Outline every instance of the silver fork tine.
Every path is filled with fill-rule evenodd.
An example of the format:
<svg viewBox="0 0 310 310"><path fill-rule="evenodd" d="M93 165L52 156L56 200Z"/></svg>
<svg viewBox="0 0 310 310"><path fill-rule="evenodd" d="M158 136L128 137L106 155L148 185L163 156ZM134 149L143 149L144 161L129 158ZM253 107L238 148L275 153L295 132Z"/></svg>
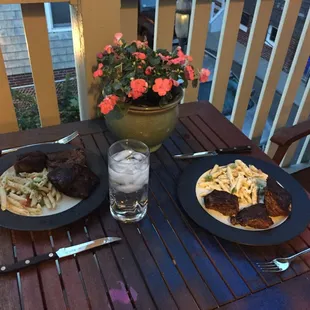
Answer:
<svg viewBox="0 0 310 310"><path fill-rule="evenodd" d="M277 266L273 263L271 264L257 264L258 267L263 268L268 267L272 267Z"/></svg>
<svg viewBox="0 0 310 310"><path fill-rule="evenodd" d="M262 267L276 266L277 265L273 262L267 262L265 263L257 263L257 266Z"/></svg>
<svg viewBox="0 0 310 310"><path fill-rule="evenodd" d="M58 143L62 143L65 144L71 141L76 138L79 134L76 130L75 132L74 132L66 137L63 138L58 140Z"/></svg>
<svg viewBox="0 0 310 310"><path fill-rule="evenodd" d="M280 272L283 270L277 269L271 269L269 270L261 269L262 272L266 273L269 272L267 273L273 272L271 273Z"/></svg>

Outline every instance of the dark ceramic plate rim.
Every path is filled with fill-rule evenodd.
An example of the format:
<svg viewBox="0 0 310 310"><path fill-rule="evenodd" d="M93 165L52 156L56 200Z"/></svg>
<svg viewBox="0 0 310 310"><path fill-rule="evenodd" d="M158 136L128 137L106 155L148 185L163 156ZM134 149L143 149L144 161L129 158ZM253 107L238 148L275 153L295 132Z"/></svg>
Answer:
<svg viewBox="0 0 310 310"><path fill-rule="evenodd" d="M63 212L48 216L34 217L27 217L14 214L8 211L0 211L0 226L10 229L28 231L37 231L53 229L72 223L84 217L99 207L106 197L108 190L107 173L104 161L101 156L85 150L88 166L100 179L100 183L88 198L83 200L71 208ZM0 158L0 175L13 165L16 161L17 155L37 150L48 153L49 152L55 152L78 148L71 145L52 144L48 145L44 145L26 148L10 154L5 155Z"/></svg>
<svg viewBox="0 0 310 310"><path fill-rule="evenodd" d="M220 155L212 157L204 158L194 162L187 167L181 176L178 185L178 197L182 206L191 219L195 221L200 226L217 236L227 240L242 244L259 246L266 245L273 245L282 243L292 239L305 230L310 220L310 215L309 200L305 191L299 183L290 175L276 165L248 156L232 155ZM224 165L235 161L236 159L240 159L248 164L252 164L274 178L288 190L292 196L292 212L288 219L280 225L272 229L263 231L249 231L237 229L226 225L220 222L211 216L202 208L197 199L195 189L198 178L206 171L212 168L215 164Z"/></svg>

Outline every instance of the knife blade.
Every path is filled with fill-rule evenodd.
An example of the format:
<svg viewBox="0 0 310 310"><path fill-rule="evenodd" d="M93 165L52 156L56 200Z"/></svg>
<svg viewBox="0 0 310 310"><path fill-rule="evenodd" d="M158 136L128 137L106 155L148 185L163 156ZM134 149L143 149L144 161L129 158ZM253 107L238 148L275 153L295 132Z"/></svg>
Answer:
<svg viewBox="0 0 310 310"><path fill-rule="evenodd" d="M221 154L226 154L243 153L247 153L251 152L252 148L250 145L245 145L247 146L239 146L228 148L221 148L217 149L214 151L206 151L193 153L187 154L182 154L174 155L173 157L176 159L184 159L199 158L209 156L213 156Z"/></svg>
<svg viewBox="0 0 310 310"><path fill-rule="evenodd" d="M21 269L36 265L45 261L54 260L79 253L104 245L122 240L118 237L106 237L100 239L69 247L60 249L55 252L51 252L36 256L22 260L10 265L0 265L0 274L8 273L14 271L18 271Z"/></svg>

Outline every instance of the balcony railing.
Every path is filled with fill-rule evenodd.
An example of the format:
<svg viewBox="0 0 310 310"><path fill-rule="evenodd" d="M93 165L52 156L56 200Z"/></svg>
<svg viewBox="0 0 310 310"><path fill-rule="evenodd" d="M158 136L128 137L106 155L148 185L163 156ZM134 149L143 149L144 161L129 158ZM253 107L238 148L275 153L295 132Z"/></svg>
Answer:
<svg viewBox="0 0 310 310"><path fill-rule="evenodd" d="M103 1L99 0L51 0L47 2L68 2L71 6L72 28L75 59L77 74L81 119L95 118L96 92L90 91L93 80L91 70L96 60L95 55L105 44L109 44L115 32L122 31L127 40L137 39L138 1L124 0ZM25 32L40 116L42 126L56 125L60 122L44 7L44 0L0 0L0 4L20 3L21 5ZM287 0L285 2L276 38L249 133L249 138L256 138L261 136L265 126L299 12L303 0ZM254 14L232 113L231 120L238 128L242 129L244 122L271 15L275 0L257 0ZM244 5L244 0L226 0L220 8L223 12L223 20L213 79L209 101L219 110L223 110L224 102L235 50L241 17ZM310 52L310 13L308 12L295 55L269 135L270 138L277 129L286 125ZM201 67L205 56L205 47L210 18L214 18L215 5L209 0L192 0L192 7L187 52L193 56L195 66ZM176 0L157 0L155 19L154 47L171 49L174 30ZM0 49L0 100L1 104L0 123L0 132L14 131L18 129L13 103L2 55ZM308 81L294 121L294 125L307 119L310 113L310 85ZM196 101L198 97L198 89L189 88L186 92L184 102ZM297 149L297 143L289 149L283 164L286 165L290 163ZM300 163L309 143L309 136L299 153L297 162ZM269 141L265 150L271 157L274 153L275 146Z"/></svg>

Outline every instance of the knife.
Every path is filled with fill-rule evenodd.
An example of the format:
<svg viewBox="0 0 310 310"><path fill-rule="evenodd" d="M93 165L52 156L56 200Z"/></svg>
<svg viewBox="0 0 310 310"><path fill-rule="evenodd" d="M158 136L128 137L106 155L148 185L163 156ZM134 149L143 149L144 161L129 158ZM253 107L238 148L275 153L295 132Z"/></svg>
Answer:
<svg viewBox="0 0 310 310"><path fill-rule="evenodd" d="M107 244L122 240L121 238L115 237L107 237L91 241L70 247L62 248L55 252L51 252L22 260L10 265L0 265L0 274L8 273L14 271L18 271L21 269L41 263L45 261L54 260L82 252Z"/></svg>
<svg viewBox="0 0 310 310"><path fill-rule="evenodd" d="M188 154L182 154L174 155L173 157L176 159L184 159L197 158L209 156L213 156L221 154L226 154L243 153L247 153L251 152L252 148L250 145L246 145L248 146L238 146L230 148L221 148L217 149L214 151L206 151Z"/></svg>

